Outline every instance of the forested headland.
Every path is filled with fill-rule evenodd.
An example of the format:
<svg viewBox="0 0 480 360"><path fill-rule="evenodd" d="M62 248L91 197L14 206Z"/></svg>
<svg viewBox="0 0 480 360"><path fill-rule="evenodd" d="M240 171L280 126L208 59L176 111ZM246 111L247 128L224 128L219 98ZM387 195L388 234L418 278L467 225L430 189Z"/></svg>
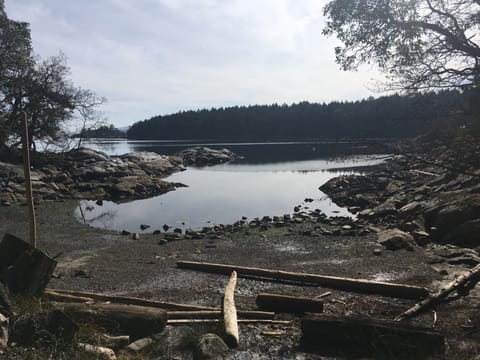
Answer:
<svg viewBox="0 0 480 360"><path fill-rule="evenodd" d="M313 103L305 102L289 105L254 105L180 112L168 115L159 115L133 124L127 132L128 139L154 140L195 139L228 140L254 140L258 141L279 140L304 140L325 139L396 138L416 136L436 127L442 127L458 114L463 114L465 100L460 92L450 90L436 93L428 93L412 95L393 95L350 102Z"/></svg>

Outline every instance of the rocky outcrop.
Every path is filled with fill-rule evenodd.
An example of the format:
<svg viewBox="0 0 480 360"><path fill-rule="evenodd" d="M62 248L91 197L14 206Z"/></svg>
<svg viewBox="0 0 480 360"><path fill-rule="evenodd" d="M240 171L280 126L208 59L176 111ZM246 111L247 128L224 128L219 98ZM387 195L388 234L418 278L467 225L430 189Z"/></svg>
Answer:
<svg viewBox="0 0 480 360"><path fill-rule="evenodd" d="M228 149L215 150L207 147L195 147L193 148L186 149L177 154L177 156L183 159L184 165L189 166L206 166L218 164L227 162L232 161L240 157Z"/></svg>
<svg viewBox="0 0 480 360"><path fill-rule="evenodd" d="M363 176L343 176L332 179L320 187L337 204L355 209L360 222L375 224L404 230L413 236L418 244L422 245L429 241L440 243L447 243L470 248L480 247L480 239L477 235L480 229L480 140L472 138L468 139L462 138L454 141L434 142L415 141L406 154L387 161L381 169Z"/></svg>
<svg viewBox="0 0 480 360"><path fill-rule="evenodd" d="M68 199L66 198L123 201L154 196L173 190L177 187L184 185L167 182L161 179L173 173L184 170L182 159L178 157L160 155L149 152L135 152L117 156L109 156L105 153L85 148L81 148L61 154L49 154L44 157L33 162L32 183L35 201ZM24 201L25 183L22 165L14 165L0 162L0 204L7 205Z"/></svg>

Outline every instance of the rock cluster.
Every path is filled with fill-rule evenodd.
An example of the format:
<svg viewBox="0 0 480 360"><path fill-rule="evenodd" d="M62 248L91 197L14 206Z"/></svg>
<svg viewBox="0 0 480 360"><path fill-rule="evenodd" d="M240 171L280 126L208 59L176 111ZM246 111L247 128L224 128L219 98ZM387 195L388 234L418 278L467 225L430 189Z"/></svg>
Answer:
<svg viewBox="0 0 480 360"><path fill-rule="evenodd" d="M239 158L236 154L231 151L227 149L216 150L205 147L192 147L194 148L185 149L176 155L182 158L185 166L205 166L218 164L227 162L232 161Z"/></svg>
<svg viewBox="0 0 480 360"><path fill-rule="evenodd" d="M152 197L175 189L183 184L167 182L162 179L175 172L185 170L184 164L211 165L230 160L237 157L227 149L219 151L206 148L188 149L176 156L165 156L150 152L133 152L118 156L110 156L102 152L86 148L81 148L59 154L36 154L32 162L32 185L36 202L47 200L78 199L124 201ZM25 181L22 165L0 162L0 205L8 205L25 201Z"/></svg>
<svg viewBox="0 0 480 360"><path fill-rule="evenodd" d="M443 244L450 244L471 248L480 247L480 184L480 143L473 139L464 139L448 143L431 143L420 145L421 141L406 154L394 158L387 162L382 169L364 176L342 176L331 180L319 188L341 206L349 206L351 211L357 213L359 220L376 224L382 227L395 228L411 235L420 246L430 241Z"/></svg>

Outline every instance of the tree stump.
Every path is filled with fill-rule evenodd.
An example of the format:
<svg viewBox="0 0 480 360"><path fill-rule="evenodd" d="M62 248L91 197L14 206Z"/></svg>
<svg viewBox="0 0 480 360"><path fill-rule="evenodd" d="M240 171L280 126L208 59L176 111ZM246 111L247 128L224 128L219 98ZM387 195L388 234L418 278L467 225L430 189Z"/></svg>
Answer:
<svg viewBox="0 0 480 360"><path fill-rule="evenodd" d="M23 294L27 293L34 294L42 292L47 285L56 266L57 262L41 251L33 247L28 243L13 235L6 233L0 245L0 278L8 287L11 292L17 294Z"/></svg>

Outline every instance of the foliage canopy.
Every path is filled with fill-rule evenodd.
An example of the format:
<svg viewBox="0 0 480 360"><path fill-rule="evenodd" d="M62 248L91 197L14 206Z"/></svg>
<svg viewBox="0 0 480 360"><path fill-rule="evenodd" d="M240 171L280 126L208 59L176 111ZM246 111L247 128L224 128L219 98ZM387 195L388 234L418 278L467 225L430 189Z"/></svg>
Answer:
<svg viewBox="0 0 480 360"><path fill-rule="evenodd" d="M325 6L324 13L328 19L323 34L336 35L344 44L335 49L337 63L345 70L353 70L363 63L375 63L384 71L391 82L389 87L411 91L444 88L477 88L480 84L480 0L332 0Z"/></svg>
<svg viewBox="0 0 480 360"><path fill-rule="evenodd" d="M8 144L15 145L19 143L20 133L20 114L26 111L29 122L29 129L30 143L35 149L35 141L40 140L47 142L58 142L66 137L65 128L66 123L71 120L80 120L84 128L90 123L96 123L100 117L95 108L104 102L105 98L100 98L91 91L74 86L69 79L70 72L63 54L42 60L34 55L31 43L29 24L9 19L4 9L4 1L0 0L0 145Z"/></svg>

